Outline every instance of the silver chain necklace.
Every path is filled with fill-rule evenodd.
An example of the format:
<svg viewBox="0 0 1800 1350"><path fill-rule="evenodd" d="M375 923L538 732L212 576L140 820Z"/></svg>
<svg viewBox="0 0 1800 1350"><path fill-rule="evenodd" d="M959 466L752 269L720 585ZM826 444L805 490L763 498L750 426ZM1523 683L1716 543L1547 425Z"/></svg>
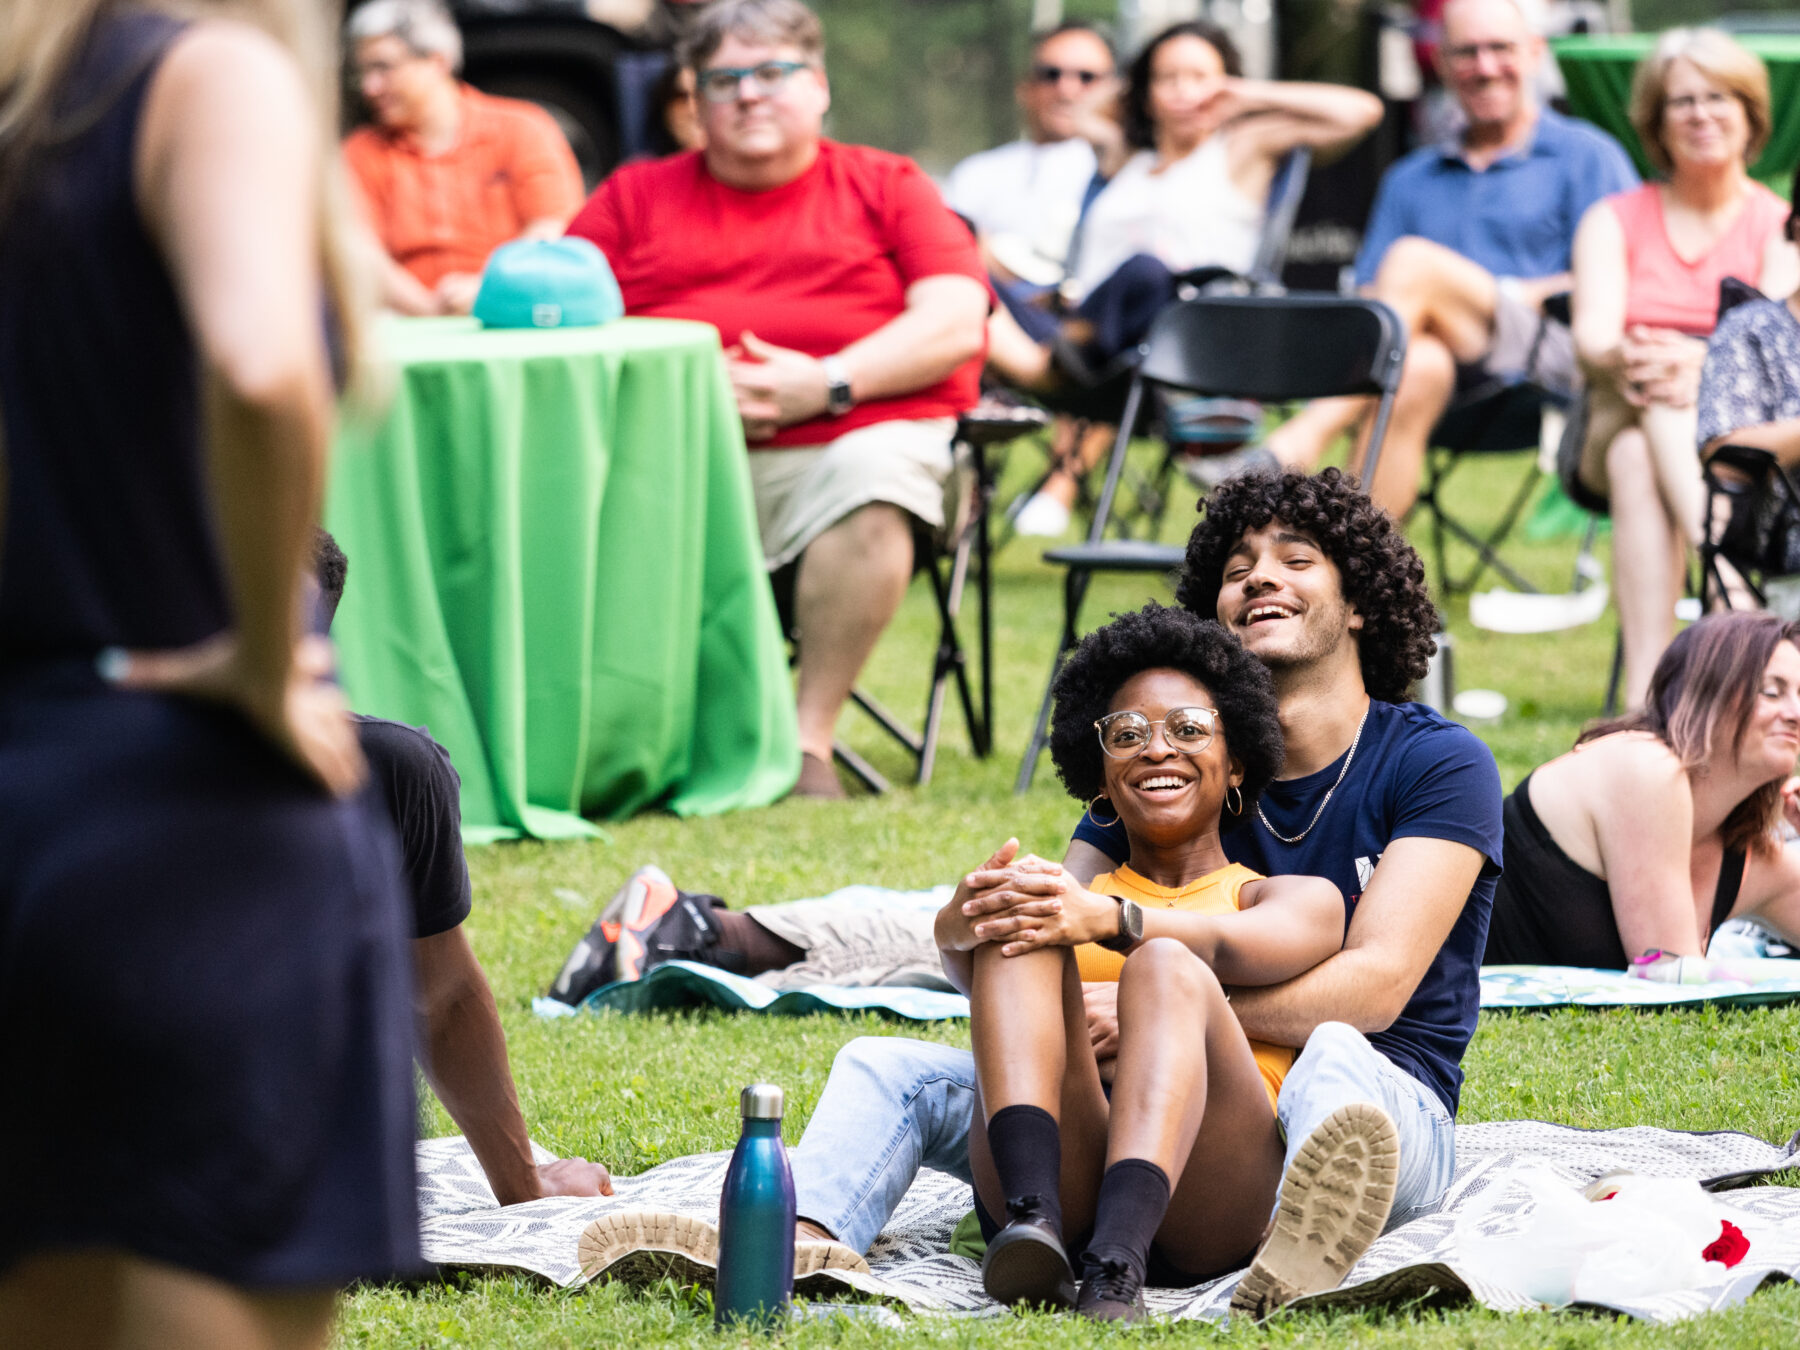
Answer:
<svg viewBox="0 0 1800 1350"><path fill-rule="evenodd" d="M1296 845L1304 840L1317 824L1338 786L1342 784L1354 759L1372 704L1372 699L1361 720L1339 776L1325 796L1311 821L1298 835L1291 837L1280 834L1269 821L1259 800L1256 809L1257 815L1263 826L1276 840L1288 845Z"/></svg>

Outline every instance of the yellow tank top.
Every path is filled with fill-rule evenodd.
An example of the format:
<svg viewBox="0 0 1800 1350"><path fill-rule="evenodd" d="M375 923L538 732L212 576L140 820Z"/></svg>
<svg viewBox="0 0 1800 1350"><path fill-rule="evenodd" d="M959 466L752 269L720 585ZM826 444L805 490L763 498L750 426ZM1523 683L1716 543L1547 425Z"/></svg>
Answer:
<svg viewBox="0 0 1800 1350"><path fill-rule="evenodd" d="M1261 879L1259 874L1239 864L1230 864L1185 887L1171 889L1151 882L1126 866L1094 878L1087 889L1095 893L1128 897L1147 909L1177 908L1192 912L1220 914L1238 911L1240 890L1249 881ZM1298 1055L1294 1049L1249 1041L1273 1109L1283 1080ZM1117 982L1125 957L1093 944L1080 944L1075 949L1079 973L1083 982Z"/></svg>

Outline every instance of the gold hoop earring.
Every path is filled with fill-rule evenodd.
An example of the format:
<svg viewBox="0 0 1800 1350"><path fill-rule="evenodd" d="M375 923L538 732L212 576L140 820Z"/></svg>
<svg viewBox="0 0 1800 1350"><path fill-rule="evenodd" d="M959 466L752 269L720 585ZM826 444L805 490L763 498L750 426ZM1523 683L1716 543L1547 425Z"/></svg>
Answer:
<svg viewBox="0 0 1800 1350"><path fill-rule="evenodd" d="M1086 815L1095 825L1101 828L1110 828L1118 824L1120 820L1115 808L1114 820L1107 822L1100 821L1094 812L1094 803L1106 799L1104 793L1098 793L1087 803Z"/></svg>
<svg viewBox="0 0 1800 1350"><path fill-rule="evenodd" d="M1244 804L1241 791L1236 784L1229 786L1225 799L1228 809L1235 815L1242 815L1244 808ZM1235 792L1237 798L1235 807L1231 804L1232 796Z"/></svg>

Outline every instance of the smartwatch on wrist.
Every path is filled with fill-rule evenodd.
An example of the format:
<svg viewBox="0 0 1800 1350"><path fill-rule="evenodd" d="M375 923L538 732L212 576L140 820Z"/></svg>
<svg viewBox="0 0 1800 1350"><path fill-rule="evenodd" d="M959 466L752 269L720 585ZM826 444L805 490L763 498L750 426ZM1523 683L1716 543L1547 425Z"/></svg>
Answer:
<svg viewBox="0 0 1800 1350"><path fill-rule="evenodd" d="M1143 940L1144 924L1142 908L1132 900L1116 895L1109 897L1116 901L1119 907L1117 935L1098 940L1097 945L1107 950L1122 953L1128 952Z"/></svg>
<svg viewBox="0 0 1800 1350"><path fill-rule="evenodd" d="M855 403L852 392L849 372L841 355L833 354L821 358L821 365L827 381L827 410L831 416L842 416L851 411Z"/></svg>

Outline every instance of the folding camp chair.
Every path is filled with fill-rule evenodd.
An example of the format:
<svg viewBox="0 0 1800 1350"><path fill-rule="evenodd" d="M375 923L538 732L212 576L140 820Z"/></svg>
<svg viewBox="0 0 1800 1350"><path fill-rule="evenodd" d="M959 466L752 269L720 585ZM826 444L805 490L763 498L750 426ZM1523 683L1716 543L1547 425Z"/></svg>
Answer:
<svg viewBox="0 0 1800 1350"><path fill-rule="evenodd" d="M1149 393L1170 389L1198 395L1236 396L1269 403L1346 395L1379 395L1366 461L1365 481L1373 481L1406 349L1404 327L1391 309L1379 301L1325 294L1275 296L1205 296L1173 304L1159 316L1141 350L1086 543L1045 551L1045 560L1066 567L1063 627L1032 735L1015 784L1016 792L1028 789L1046 739L1055 677L1079 638L1080 609L1093 573L1105 571L1168 573L1182 565L1184 549L1142 540L1107 540L1105 534L1136 418Z"/></svg>
<svg viewBox="0 0 1800 1350"><path fill-rule="evenodd" d="M934 652L923 726L915 731L864 689L852 689L850 700L908 753L916 767L915 781L922 786L931 782L949 688L954 684L974 755L984 757L991 751L993 718L991 541L988 509L996 484L986 449L1042 427L1048 419L1041 409L986 403L959 418L954 449L956 463L947 497L946 522L942 532L918 524L914 531L915 572L924 572L931 587L939 623L938 643ZM967 583L972 573L976 583L978 683L973 684L958 625ZM833 757L872 792L883 793L891 786L883 774L840 739L833 744ZM793 584L797 567L791 564L773 579L784 631L794 637Z"/></svg>
<svg viewBox="0 0 1800 1350"><path fill-rule="evenodd" d="M1520 592L1536 593L1538 589L1503 559L1499 552L1528 504L1543 474L1539 459L1546 411L1570 415L1578 396L1531 379L1511 381L1478 377L1459 387L1451 405L1431 433L1424 478L1413 510L1430 512L1433 552L1440 596L1471 591L1490 567ZM1444 503L1443 487L1456 469L1474 457L1527 451L1533 453L1498 523L1484 533L1452 515ZM1534 368L1537 346L1543 343L1548 322L1569 323L1569 297L1565 294L1550 297L1526 369ZM1466 575L1455 579L1449 571L1446 537L1453 536L1474 550L1477 558Z"/></svg>
<svg viewBox="0 0 1800 1350"><path fill-rule="evenodd" d="M1223 267L1205 267L1177 276L1177 293L1183 300L1207 293L1279 293L1295 219L1310 175L1311 150L1298 147L1283 156L1269 185L1263 231L1250 269L1241 276ZM1177 446L1167 440L1153 470L1141 475L1128 466L1122 480L1122 498L1114 504L1111 529L1120 538L1154 538L1165 515L1181 454ZM1052 411L1067 413L1084 423L1118 423L1141 346L1114 359L1095 386L1073 390L1044 399ZM1059 471L1073 470L1078 486L1073 511L1077 517L1091 521L1097 500L1087 474L1064 458L1051 459L1038 479L1007 508L1002 528L1009 530L1017 509ZM1154 408L1146 407L1141 422L1153 421ZM1083 438L1079 429L1072 444L1078 450Z"/></svg>

